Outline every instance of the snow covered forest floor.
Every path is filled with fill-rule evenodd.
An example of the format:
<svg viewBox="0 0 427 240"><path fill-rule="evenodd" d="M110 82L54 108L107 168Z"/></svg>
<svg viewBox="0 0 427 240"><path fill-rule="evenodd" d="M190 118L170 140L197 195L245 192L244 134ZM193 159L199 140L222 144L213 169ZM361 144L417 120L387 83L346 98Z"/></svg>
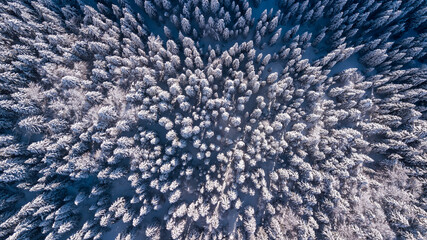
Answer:
<svg viewBox="0 0 427 240"><path fill-rule="evenodd" d="M427 197L426 193L427 155L427 31L427 2L418 0L71 0L0 0L0 239L67 239L71 240L86 239L252 239L427 239Z"/></svg>

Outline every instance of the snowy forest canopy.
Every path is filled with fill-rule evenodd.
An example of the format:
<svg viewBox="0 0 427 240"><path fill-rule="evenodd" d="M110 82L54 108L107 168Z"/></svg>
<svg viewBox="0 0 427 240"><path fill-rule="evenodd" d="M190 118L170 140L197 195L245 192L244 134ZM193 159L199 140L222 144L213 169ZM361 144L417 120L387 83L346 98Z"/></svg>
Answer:
<svg viewBox="0 0 427 240"><path fill-rule="evenodd" d="M81 0L0 0L0 238L9 240L60 239L78 240L83 239L251 239L427 239L427 197L426 193L427 155L427 2L422 0Z"/></svg>

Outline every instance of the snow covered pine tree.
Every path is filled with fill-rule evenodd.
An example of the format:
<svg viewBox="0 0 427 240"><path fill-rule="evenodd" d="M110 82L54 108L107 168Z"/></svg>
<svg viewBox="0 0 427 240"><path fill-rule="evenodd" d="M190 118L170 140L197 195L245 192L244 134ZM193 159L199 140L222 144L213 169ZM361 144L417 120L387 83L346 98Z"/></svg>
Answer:
<svg viewBox="0 0 427 240"><path fill-rule="evenodd" d="M418 0L190 0L0 0L0 195L0 239L267 239L427 239L426 207L427 135L427 67L427 2Z"/></svg>

